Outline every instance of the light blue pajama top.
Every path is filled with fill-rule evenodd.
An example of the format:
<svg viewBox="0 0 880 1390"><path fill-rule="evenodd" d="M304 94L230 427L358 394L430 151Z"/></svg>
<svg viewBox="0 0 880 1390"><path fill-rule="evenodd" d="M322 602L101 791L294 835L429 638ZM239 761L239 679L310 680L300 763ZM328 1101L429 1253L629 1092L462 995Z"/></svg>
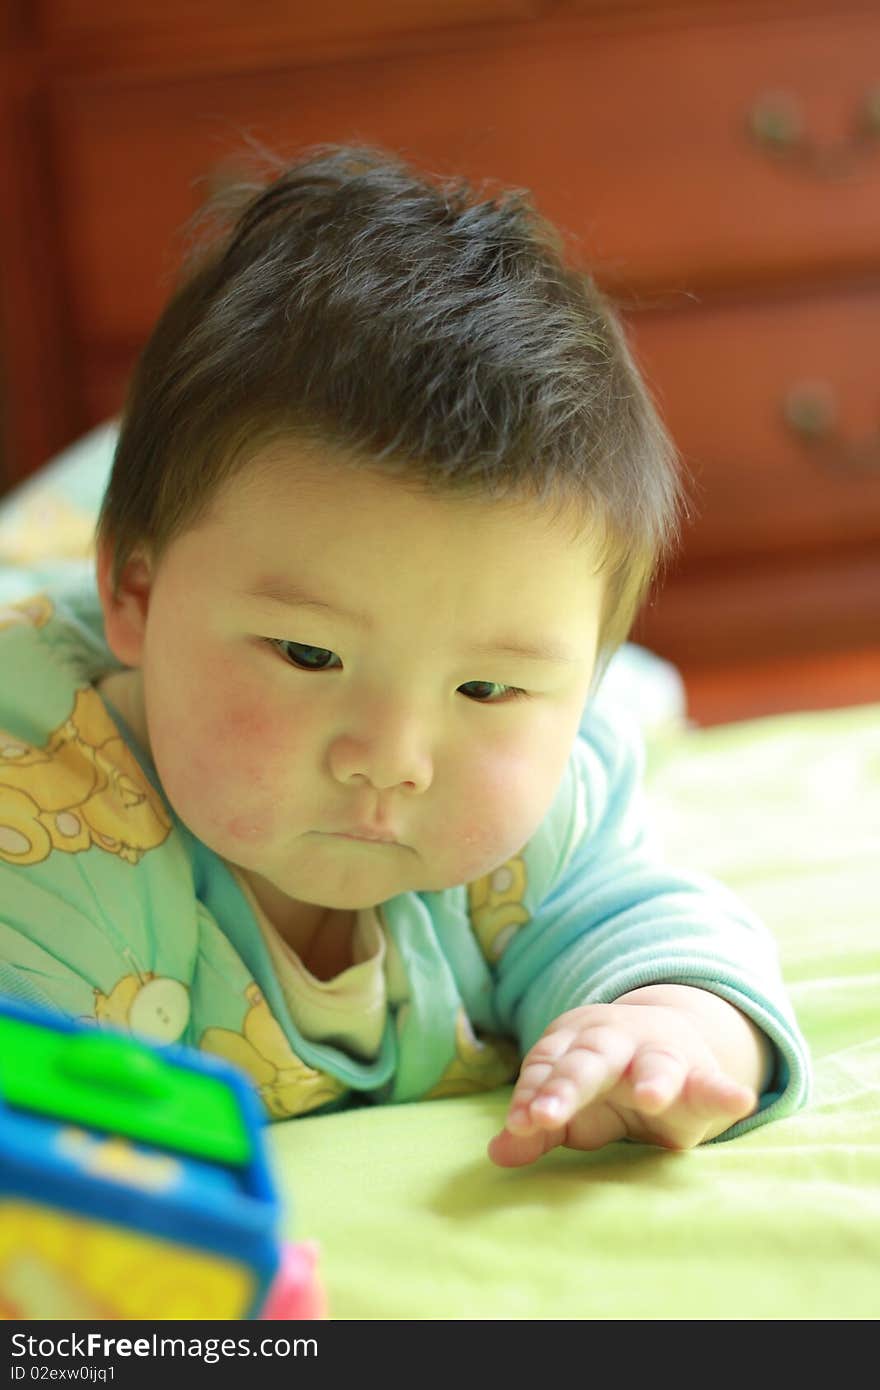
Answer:
<svg viewBox="0 0 880 1390"><path fill-rule="evenodd" d="M521 1057L557 1015L579 1004L613 1001L627 991L660 981L699 986L728 999L762 1028L775 1047L775 1070L757 1113L727 1130L724 1139L791 1112L808 1098L809 1057L783 984L773 937L733 894L712 880L668 869L652 846L641 811L641 738L634 720L600 698L589 705L555 800L539 830L517 855L484 879L440 892L406 893L380 905L375 915L385 939L386 991L374 1055L310 1037L298 1028L253 906L229 866L195 838L167 803L150 758L92 682L119 667L106 645L94 580L77 572L68 580L0 607L0 991L62 1013L219 1053L248 1070L274 1119L363 1101L400 1102L490 1088L513 1080Z"/></svg>

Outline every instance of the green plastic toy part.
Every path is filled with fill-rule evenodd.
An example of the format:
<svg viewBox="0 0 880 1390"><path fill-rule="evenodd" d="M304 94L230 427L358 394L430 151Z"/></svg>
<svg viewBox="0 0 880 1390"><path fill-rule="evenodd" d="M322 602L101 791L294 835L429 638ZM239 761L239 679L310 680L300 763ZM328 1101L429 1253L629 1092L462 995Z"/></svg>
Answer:
<svg viewBox="0 0 880 1390"><path fill-rule="evenodd" d="M251 1143L234 1094L223 1081L176 1064L142 1041L107 1032L58 1030L0 1016L0 1095L9 1106L58 1118L177 1152L231 1166L245 1166L251 1158Z"/></svg>

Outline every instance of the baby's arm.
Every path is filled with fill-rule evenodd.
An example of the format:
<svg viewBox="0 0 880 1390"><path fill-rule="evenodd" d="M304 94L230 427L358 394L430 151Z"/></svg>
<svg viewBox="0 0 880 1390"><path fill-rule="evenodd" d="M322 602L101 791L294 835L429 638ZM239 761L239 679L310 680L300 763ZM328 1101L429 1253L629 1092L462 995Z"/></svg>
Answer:
<svg viewBox="0 0 880 1390"><path fill-rule="evenodd" d="M633 990L610 1004L585 1005L568 1011L555 1020L525 1057L503 1130L490 1142L489 1155L500 1166L526 1165L557 1145L584 1150L593 1150L622 1138L685 1150L717 1136L755 1110L772 1064L772 1049L766 1037L742 1012L719 996L692 986L657 984Z"/></svg>
<svg viewBox="0 0 880 1390"><path fill-rule="evenodd" d="M492 1142L489 1155L499 1164L526 1164L557 1144L592 1150L622 1137L682 1149L790 1114L809 1098L810 1056L787 997L773 936L734 893L708 876L668 868L648 829L642 792L642 752L637 730L623 718L594 707L573 752L568 772L550 817L524 852L532 918L499 958L495 998L499 1024L519 1039L524 1061L504 1130ZM548 849L558 855L549 876L542 871Z"/></svg>

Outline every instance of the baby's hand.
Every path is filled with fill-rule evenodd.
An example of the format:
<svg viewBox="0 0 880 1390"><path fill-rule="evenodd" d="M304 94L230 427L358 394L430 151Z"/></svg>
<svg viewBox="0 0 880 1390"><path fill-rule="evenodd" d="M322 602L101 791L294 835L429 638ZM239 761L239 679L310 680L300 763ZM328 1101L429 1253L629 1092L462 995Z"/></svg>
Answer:
<svg viewBox="0 0 880 1390"><path fill-rule="evenodd" d="M725 1073L706 1039L706 1028L685 1009L665 1004L618 1003L578 1007L558 1017L525 1057L503 1130L489 1144L489 1157L502 1167L528 1164L557 1145L588 1151L625 1138L675 1149L691 1148L721 1133L756 1109L757 1092Z"/></svg>

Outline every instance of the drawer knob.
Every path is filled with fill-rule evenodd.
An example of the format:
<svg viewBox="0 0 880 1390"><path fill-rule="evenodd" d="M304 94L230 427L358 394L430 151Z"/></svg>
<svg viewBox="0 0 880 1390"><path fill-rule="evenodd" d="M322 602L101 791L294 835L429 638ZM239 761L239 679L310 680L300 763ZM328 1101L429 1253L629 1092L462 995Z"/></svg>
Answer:
<svg viewBox="0 0 880 1390"><path fill-rule="evenodd" d="M809 447L824 466L836 472L880 472L880 430L861 441L848 441L838 430L838 408L834 390L826 381L800 382L788 391L783 402L782 413L788 428L802 444Z"/></svg>
<svg viewBox="0 0 880 1390"><path fill-rule="evenodd" d="M797 97L786 91L769 91L759 97L747 116L747 127L752 140L766 153L776 159L801 168L818 177L827 179L846 178L855 172L861 159L880 150L880 83L867 91L857 107L850 137L831 144L821 144L808 133L801 104Z"/></svg>

